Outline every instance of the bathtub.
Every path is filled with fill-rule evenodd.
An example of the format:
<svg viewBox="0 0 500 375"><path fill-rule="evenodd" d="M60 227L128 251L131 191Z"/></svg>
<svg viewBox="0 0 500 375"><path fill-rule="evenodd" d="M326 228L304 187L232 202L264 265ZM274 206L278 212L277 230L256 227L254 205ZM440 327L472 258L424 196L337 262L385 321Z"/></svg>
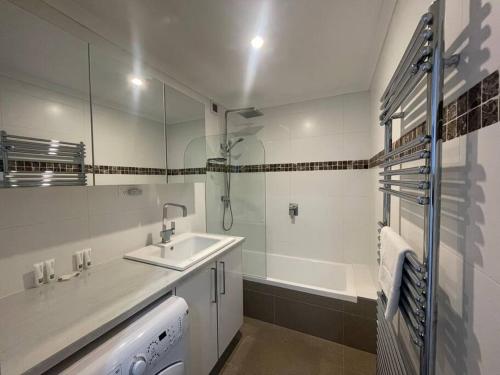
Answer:
<svg viewBox="0 0 500 375"><path fill-rule="evenodd" d="M353 265L349 264L315 260L304 258L287 256L273 253L267 253L248 250L243 250L243 266L244 277L246 280L258 282L280 287L342 300L353 302L357 302L357 296L355 284Z"/></svg>

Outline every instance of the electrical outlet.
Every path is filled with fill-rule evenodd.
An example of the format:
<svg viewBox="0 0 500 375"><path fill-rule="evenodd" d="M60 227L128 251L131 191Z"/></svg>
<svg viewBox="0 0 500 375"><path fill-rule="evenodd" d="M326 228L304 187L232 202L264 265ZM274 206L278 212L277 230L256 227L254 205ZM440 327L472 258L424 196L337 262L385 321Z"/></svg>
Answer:
<svg viewBox="0 0 500 375"><path fill-rule="evenodd" d="M55 259L50 259L45 261L44 261L45 281L46 282L51 282L55 280Z"/></svg>
<svg viewBox="0 0 500 375"><path fill-rule="evenodd" d="M74 258L73 256L74 262L74 269L77 271L82 271L84 267L84 251L82 250L74 253Z"/></svg>
<svg viewBox="0 0 500 375"><path fill-rule="evenodd" d="M92 250L91 248L88 248L83 250L83 260L84 268L87 269L91 268L92 264L91 254Z"/></svg>
<svg viewBox="0 0 500 375"><path fill-rule="evenodd" d="M34 282L35 287L37 287L44 283L44 263L42 262L37 263L33 264Z"/></svg>

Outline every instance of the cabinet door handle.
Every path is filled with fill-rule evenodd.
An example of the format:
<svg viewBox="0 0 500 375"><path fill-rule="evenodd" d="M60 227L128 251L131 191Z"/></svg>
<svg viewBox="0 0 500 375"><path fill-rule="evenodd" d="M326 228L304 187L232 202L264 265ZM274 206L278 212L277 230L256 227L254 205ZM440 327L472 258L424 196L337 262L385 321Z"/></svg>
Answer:
<svg viewBox="0 0 500 375"><path fill-rule="evenodd" d="M211 302L213 303L217 303L217 290L216 286L217 274L216 270L217 271L215 267L213 267L211 268L212 278L213 288L211 288L211 293L213 293L213 295L211 297Z"/></svg>
<svg viewBox="0 0 500 375"><path fill-rule="evenodd" d="M225 263L224 261L220 261L220 263L222 266L222 288L221 293L222 295L226 294L226 282L225 267Z"/></svg>

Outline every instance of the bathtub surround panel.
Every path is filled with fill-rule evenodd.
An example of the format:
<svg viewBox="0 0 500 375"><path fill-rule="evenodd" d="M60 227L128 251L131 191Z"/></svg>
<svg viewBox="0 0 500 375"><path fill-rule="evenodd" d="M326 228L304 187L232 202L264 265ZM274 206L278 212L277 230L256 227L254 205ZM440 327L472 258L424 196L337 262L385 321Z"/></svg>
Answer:
<svg viewBox="0 0 500 375"><path fill-rule="evenodd" d="M131 186L71 187L5 189L0 191L0 237L2 241L0 253L0 297L4 296L32 287L32 264L53 257L56 261L56 275L72 272L72 257L74 252L86 248L92 248L93 261L95 265L119 258L125 253L160 240L159 232L161 228L162 204L170 200L188 205L189 216L185 218L175 218L179 234L186 231L205 232L205 223L204 184L176 184L174 185L133 185L143 192L139 195L128 195L127 191Z"/></svg>
<svg viewBox="0 0 500 375"><path fill-rule="evenodd" d="M358 297L357 303L344 301L336 299L274 286L256 282L244 280L244 315L250 317L322 338L375 354L376 334L376 301Z"/></svg>

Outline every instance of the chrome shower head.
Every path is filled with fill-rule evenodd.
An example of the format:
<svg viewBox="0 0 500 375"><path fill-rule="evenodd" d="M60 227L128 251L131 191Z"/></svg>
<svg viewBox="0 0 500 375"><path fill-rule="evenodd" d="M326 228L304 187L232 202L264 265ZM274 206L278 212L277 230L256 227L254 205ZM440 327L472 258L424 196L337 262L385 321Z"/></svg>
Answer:
<svg viewBox="0 0 500 375"><path fill-rule="evenodd" d="M239 115L247 119L258 117L263 115L263 113L254 107L250 107L252 108L245 109L241 111L238 112Z"/></svg>

